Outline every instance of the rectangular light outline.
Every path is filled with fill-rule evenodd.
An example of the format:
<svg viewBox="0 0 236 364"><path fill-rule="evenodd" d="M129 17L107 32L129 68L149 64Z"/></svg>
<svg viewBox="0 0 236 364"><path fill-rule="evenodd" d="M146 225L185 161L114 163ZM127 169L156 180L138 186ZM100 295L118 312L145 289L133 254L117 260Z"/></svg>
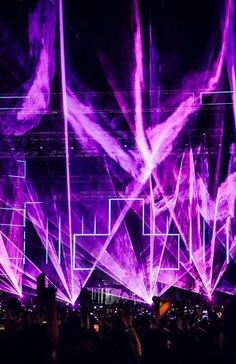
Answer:
<svg viewBox="0 0 236 364"><path fill-rule="evenodd" d="M85 237L94 236L110 236L111 230L111 202L114 201L142 201L142 236L169 236L171 237L176 236L178 240L177 239L178 249L177 254L178 264L177 268L160 268L160 270L167 271L176 271L180 269L180 236L177 232L176 234L172 233L168 234L169 233L161 234L148 234L144 232L144 224L145 226L144 220L145 216L144 205L144 198L134 198L128 197L130 198L109 198L108 203L108 233L100 233L102 234L97 233L95 225L96 221L96 219L95 218L94 225L94 233L84 233L83 230L83 216L82 219L82 231L81 233L73 234L73 270L78 270L80 271L87 270L85 271L94 270L93 268L76 268L75 265L75 243L76 237L87 236Z"/></svg>
<svg viewBox="0 0 236 364"><path fill-rule="evenodd" d="M26 161L22 160L17 160L18 163L24 163L23 169L24 173L23 176L15 175L7 175L8 177L15 178L20 178L25 179L26 177Z"/></svg>
<svg viewBox="0 0 236 364"><path fill-rule="evenodd" d="M24 209L16 208L6 208L2 207L1 209L0 207L0 210L18 211L22 211L23 221L22 225L16 224L2 224L0 221L0 226L5 226L20 227L25 227L24 223L25 209L23 208Z"/></svg>
<svg viewBox="0 0 236 364"><path fill-rule="evenodd" d="M6 99L4 100L13 99L28 99L29 101L29 107L25 109L29 111L31 110L31 101L30 96L20 96L14 95L16 96L0 96L0 99ZM20 110L23 108L21 107L0 107L0 110Z"/></svg>
<svg viewBox="0 0 236 364"><path fill-rule="evenodd" d="M207 106L212 105L233 105L234 103L233 101L229 102L212 102L202 103L202 96L204 95L208 95L208 96L216 94L232 94L230 95L236 94L236 90L234 91L219 91L201 92L200 95L200 105L204 106L207 105Z"/></svg>

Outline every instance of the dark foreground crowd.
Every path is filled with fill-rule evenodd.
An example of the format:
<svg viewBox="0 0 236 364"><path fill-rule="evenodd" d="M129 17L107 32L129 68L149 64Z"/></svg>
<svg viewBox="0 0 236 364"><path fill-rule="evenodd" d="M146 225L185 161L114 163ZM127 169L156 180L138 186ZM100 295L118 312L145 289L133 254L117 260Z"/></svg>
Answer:
<svg viewBox="0 0 236 364"><path fill-rule="evenodd" d="M84 288L81 292L78 308L57 307L55 301L55 290L51 287L45 287L43 275L39 279L37 306L32 307L28 306L24 307L17 298L11 298L4 308L4 315L0 329L0 363L65 364L128 364L137 363L144 364L159 363L168 364L191 363L195 364L215 363L236 363L236 300L227 303L225 307L210 305L203 301L197 306L188 305L182 307L180 303L171 306L167 312L160 316L160 302L158 298L154 297L152 306L127 302L120 300L110 305L95 306L91 301L89 292Z"/></svg>

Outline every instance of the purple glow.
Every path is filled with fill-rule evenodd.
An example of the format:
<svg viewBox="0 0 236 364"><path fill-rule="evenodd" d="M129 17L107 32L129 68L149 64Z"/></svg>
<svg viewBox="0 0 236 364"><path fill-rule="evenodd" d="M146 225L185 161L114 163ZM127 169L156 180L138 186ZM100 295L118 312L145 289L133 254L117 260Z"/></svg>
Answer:
<svg viewBox="0 0 236 364"><path fill-rule="evenodd" d="M228 93L235 102L235 44L233 1L225 2L221 9L222 29L217 29L217 42L214 35L209 35L214 52L207 50L193 71L184 74L178 83L178 90L165 90L162 84L165 77L165 56L156 44L154 28L150 20L146 40L137 0L132 0L132 13L133 27L129 38L130 46L125 48L117 63L122 63L123 57L129 59L122 76L128 84L130 92L119 90L120 81L107 55L99 51L97 56L105 75L105 82L110 88L109 95L90 88L73 63L77 56L67 57L71 39L66 33L66 1L60 0L57 7L53 1L38 1L29 18L29 57L33 65L29 72L31 76L23 83L21 93L26 97L16 100L16 113L4 113L2 131L12 152L10 160L2 160L3 170L1 175L0 204L0 289L22 296L23 292L32 293L36 286L36 278L40 272L45 272L50 282L56 282L58 299L74 305L82 287L96 279L96 269L103 273L104 279L122 286L128 298L151 303L153 295L161 295L173 286L206 295L210 301L215 290L235 295L236 290L226 274L228 266L236 262L235 210L236 192L236 149L234 140L224 141L228 130ZM49 150L51 132L63 150L63 158L39 157L41 163L34 168L32 159L18 155L13 146L15 136L23 136L34 142L35 127L41 139L45 133L48 139L42 148ZM208 105L220 105L219 109L211 109L206 121L202 115ZM224 65L227 66L229 90L224 90ZM60 113L51 106L54 97L61 102ZM234 123L236 119L235 103L231 102L232 113ZM60 92L54 96L55 81L60 84ZM111 294L121 296L120 290L112 287ZM56 45L56 23L59 27L58 41ZM59 60L58 72L56 68L56 55ZM57 71L58 80L53 79Z"/></svg>

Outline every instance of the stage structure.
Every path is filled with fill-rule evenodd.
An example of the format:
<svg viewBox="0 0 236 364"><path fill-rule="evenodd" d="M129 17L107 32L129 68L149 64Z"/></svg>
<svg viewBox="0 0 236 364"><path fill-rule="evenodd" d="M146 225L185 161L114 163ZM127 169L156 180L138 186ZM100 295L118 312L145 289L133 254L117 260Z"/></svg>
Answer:
<svg viewBox="0 0 236 364"><path fill-rule="evenodd" d="M93 280L102 286L101 271L109 285L109 279L127 291L130 298L151 303L152 295L161 295L174 286L209 296L216 290L230 294L236 294L236 238L235 234L236 160L235 128L236 124L236 39L233 1L211 2L206 8L202 0L195 5L203 17L200 31L194 21L174 33L169 2L161 11L155 3L148 14L144 3L136 1L119 1L109 6L102 2L88 2L86 9L75 2L40 0L30 9L24 2L16 2L18 22L0 23L6 27L1 66L0 124L1 128L0 163L0 289L20 296L34 293L38 274L43 271L51 282L57 285L57 299L74 304L83 286ZM178 24L189 18L191 9L185 9L186 16L181 17L183 9L172 3ZM6 7L2 13L10 17L11 9ZM89 6L94 6L92 16Z"/></svg>

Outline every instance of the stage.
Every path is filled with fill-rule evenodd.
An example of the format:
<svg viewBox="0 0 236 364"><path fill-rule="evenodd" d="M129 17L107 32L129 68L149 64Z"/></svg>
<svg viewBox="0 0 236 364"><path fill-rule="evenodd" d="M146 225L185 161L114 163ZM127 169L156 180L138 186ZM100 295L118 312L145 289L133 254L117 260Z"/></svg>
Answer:
<svg viewBox="0 0 236 364"><path fill-rule="evenodd" d="M190 292L210 299L215 296L234 295L236 291L236 225L235 217L236 175L235 40L233 10L234 2L191 2L191 25L189 19L188 1L169 3L162 8L160 2L151 1L149 5L134 0L128 7L126 1L104 2L86 2L79 11L77 2L42 0L31 6L26 2L17 2L17 24L10 20L11 6L6 4L2 7L4 35L0 66L1 72L0 125L0 290L20 297L35 294L37 276L44 271L48 282L57 288L57 300L73 305L77 300L82 287L88 287L92 294L107 295L151 304L153 296L178 298L177 292ZM217 20L213 23L212 12Z"/></svg>

